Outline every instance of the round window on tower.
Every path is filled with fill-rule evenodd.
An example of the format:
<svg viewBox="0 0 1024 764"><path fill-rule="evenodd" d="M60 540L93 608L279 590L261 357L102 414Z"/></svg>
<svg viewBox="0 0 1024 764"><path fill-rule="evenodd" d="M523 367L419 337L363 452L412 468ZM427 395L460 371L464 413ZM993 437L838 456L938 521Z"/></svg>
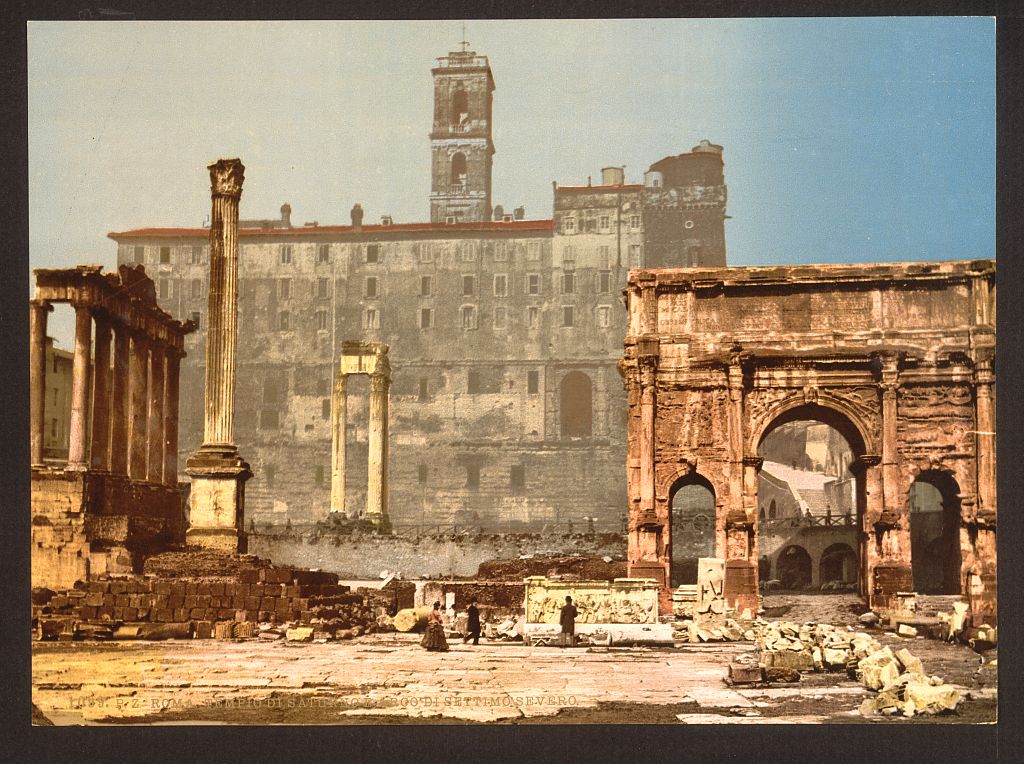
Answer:
<svg viewBox="0 0 1024 764"><path fill-rule="evenodd" d="M687 220L684 224L685 229L689 230L690 229L694 228L695 224L693 220Z"/></svg>

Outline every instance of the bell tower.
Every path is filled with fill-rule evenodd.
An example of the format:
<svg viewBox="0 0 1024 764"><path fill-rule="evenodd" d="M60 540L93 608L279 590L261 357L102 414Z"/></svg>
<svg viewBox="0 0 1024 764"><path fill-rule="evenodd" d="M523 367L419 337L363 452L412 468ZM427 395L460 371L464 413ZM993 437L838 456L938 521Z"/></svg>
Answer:
<svg viewBox="0 0 1024 764"><path fill-rule="evenodd" d="M462 49L437 59L438 63L432 70L434 85L434 106L433 127L430 135L432 160L431 219L432 223L487 221L491 215L491 181L494 146L492 139L492 96L495 86L488 58L468 49L468 44L464 39L460 44Z"/></svg>

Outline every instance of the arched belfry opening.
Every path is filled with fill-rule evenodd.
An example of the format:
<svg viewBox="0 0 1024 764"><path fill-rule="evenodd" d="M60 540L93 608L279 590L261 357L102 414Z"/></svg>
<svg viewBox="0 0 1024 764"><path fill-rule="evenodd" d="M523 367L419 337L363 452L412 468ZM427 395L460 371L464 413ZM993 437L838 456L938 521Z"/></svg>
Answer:
<svg viewBox="0 0 1024 764"><path fill-rule="evenodd" d="M459 130L464 130L469 120L469 101L467 93L464 90L460 89L455 91L452 97L451 110L451 125Z"/></svg>
<svg viewBox="0 0 1024 764"><path fill-rule="evenodd" d="M959 594L962 590L961 574L960 527L961 506L959 485L950 474L936 470L929 470L919 473L909 491L911 554L914 587L915 591L926 594Z"/></svg>
<svg viewBox="0 0 1024 764"><path fill-rule="evenodd" d="M591 437L593 432L593 385L589 376L579 371L572 371L565 376L560 385L560 401L561 435L563 439Z"/></svg>
<svg viewBox="0 0 1024 764"><path fill-rule="evenodd" d="M715 557L716 519L715 492L710 482L700 474L692 473L678 480L670 491L671 525L670 539L671 555L670 584L674 588L683 584L697 584L698 560L703 557Z"/></svg>
<svg viewBox="0 0 1024 764"><path fill-rule="evenodd" d="M464 186L467 181L467 160L465 154L458 152L453 155L451 162L450 183L454 186Z"/></svg>

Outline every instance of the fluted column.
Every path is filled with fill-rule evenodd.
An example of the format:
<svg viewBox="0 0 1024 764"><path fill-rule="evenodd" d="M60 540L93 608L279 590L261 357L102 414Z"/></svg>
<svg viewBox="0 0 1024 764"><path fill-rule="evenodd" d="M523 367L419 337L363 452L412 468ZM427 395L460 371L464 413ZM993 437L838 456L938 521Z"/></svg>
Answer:
<svg viewBox="0 0 1024 764"><path fill-rule="evenodd" d="M244 514L244 483L252 474L247 463L241 458L233 441L233 421L236 368L238 278L238 209L245 169L238 159L220 160L209 166L212 201L210 240L210 265L206 351L204 427L204 443L187 461L186 472L192 478L190 498L190 526L186 533L187 544L226 551L245 551Z"/></svg>
<svg viewBox="0 0 1024 764"><path fill-rule="evenodd" d="M148 482L163 483L164 451L165 440L164 435L164 366L165 349L161 342L153 341L150 344L150 379L148 393L147 448L148 452L146 478Z"/></svg>
<svg viewBox="0 0 1024 764"><path fill-rule="evenodd" d="M233 418L236 365L238 280L238 243L237 238L239 201L244 177L244 167L239 160L221 160L210 166L212 193L209 290L208 295L208 326L206 352L204 444L233 445Z"/></svg>
<svg viewBox="0 0 1024 764"><path fill-rule="evenodd" d="M92 319L90 306L83 304L75 304L75 334L72 373L72 399L68 466L69 470L87 470L87 435L89 376L91 348Z"/></svg>
<svg viewBox="0 0 1024 764"><path fill-rule="evenodd" d="M128 374L130 411L128 422L128 474L132 480L145 480L147 476L148 437L147 416L148 390L148 343L146 337L140 332L134 332L131 337L131 345Z"/></svg>
<svg viewBox="0 0 1024 764"><path fill-rule="evenodd" d="M45 413L46 341L48 313L54 309L49 302L38 300L30 300L30 445L31 467L42 467L44 462Z"/></svg>
<svg viewBox="0 0 1024 764"><path fill-rule="evenodd" d="M177 466L179 397L180 351L173 348L166 348L165 365L166 374L165 379L163 413L164 418L163 433L163 459L162 482L169 486L176 486L178 481Z"/></svg>
<svg viewBox="0 0 1024 764"><path fill-rule="evenodd" d="M367 517L379 526L386 523L387 513L388 429L388 399L390 379L386 369L382 372L379 368L371 376L371 391L369 415Z"/></svg>
<svg viewBox="0 0 1024 764"><path fill-rule="evenodd" d="M111 403L110 457L109 467L111 472L120 475L128 474L129 426L131 403L129 388L129 374L131 339L128 328L119 323L114 325L114 360L113 364L110 399Z"/></svg>
<svg viewBox="0 0 1024 764"><path fill-rule="evenodd" d="M110 467L110 460L111 358L111 323L105 315L95 315L95 346L94 355L91 454L90 463L92 469L107 471Z"/></svg>
<svg viewBox="0 0 1024 764"><path fill-rule="evenodd" d="M339 369L336 374L333 387L331 412L332 416L332 461L331 484L331 512L345 512L346 431L347 421L347 376Z"/></svg>

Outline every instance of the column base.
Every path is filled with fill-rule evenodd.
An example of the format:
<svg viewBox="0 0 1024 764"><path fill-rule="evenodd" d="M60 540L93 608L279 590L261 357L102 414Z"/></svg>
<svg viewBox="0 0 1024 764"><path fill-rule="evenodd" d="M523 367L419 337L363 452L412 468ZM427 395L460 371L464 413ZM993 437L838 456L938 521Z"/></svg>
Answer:
<svg viewBox="0 0 1024 764"><path fill-rule="evenodd" d="M873 611L894 609L897 592L913 592L913 572L909 564L885 562L876 564L872 572L873 585L870 592L868 605Z"/></svg>
<svg viewBox="0 0 1024 764"><path fill-rule="evenodd" d="M186 544L219 551L244 552L247 547L247 538L244 529L244 484L253 475L248 465L239 455L234 445L212 445L204 444L187 461L186 472L191 478L189 527L186 531Z"/></svg>

